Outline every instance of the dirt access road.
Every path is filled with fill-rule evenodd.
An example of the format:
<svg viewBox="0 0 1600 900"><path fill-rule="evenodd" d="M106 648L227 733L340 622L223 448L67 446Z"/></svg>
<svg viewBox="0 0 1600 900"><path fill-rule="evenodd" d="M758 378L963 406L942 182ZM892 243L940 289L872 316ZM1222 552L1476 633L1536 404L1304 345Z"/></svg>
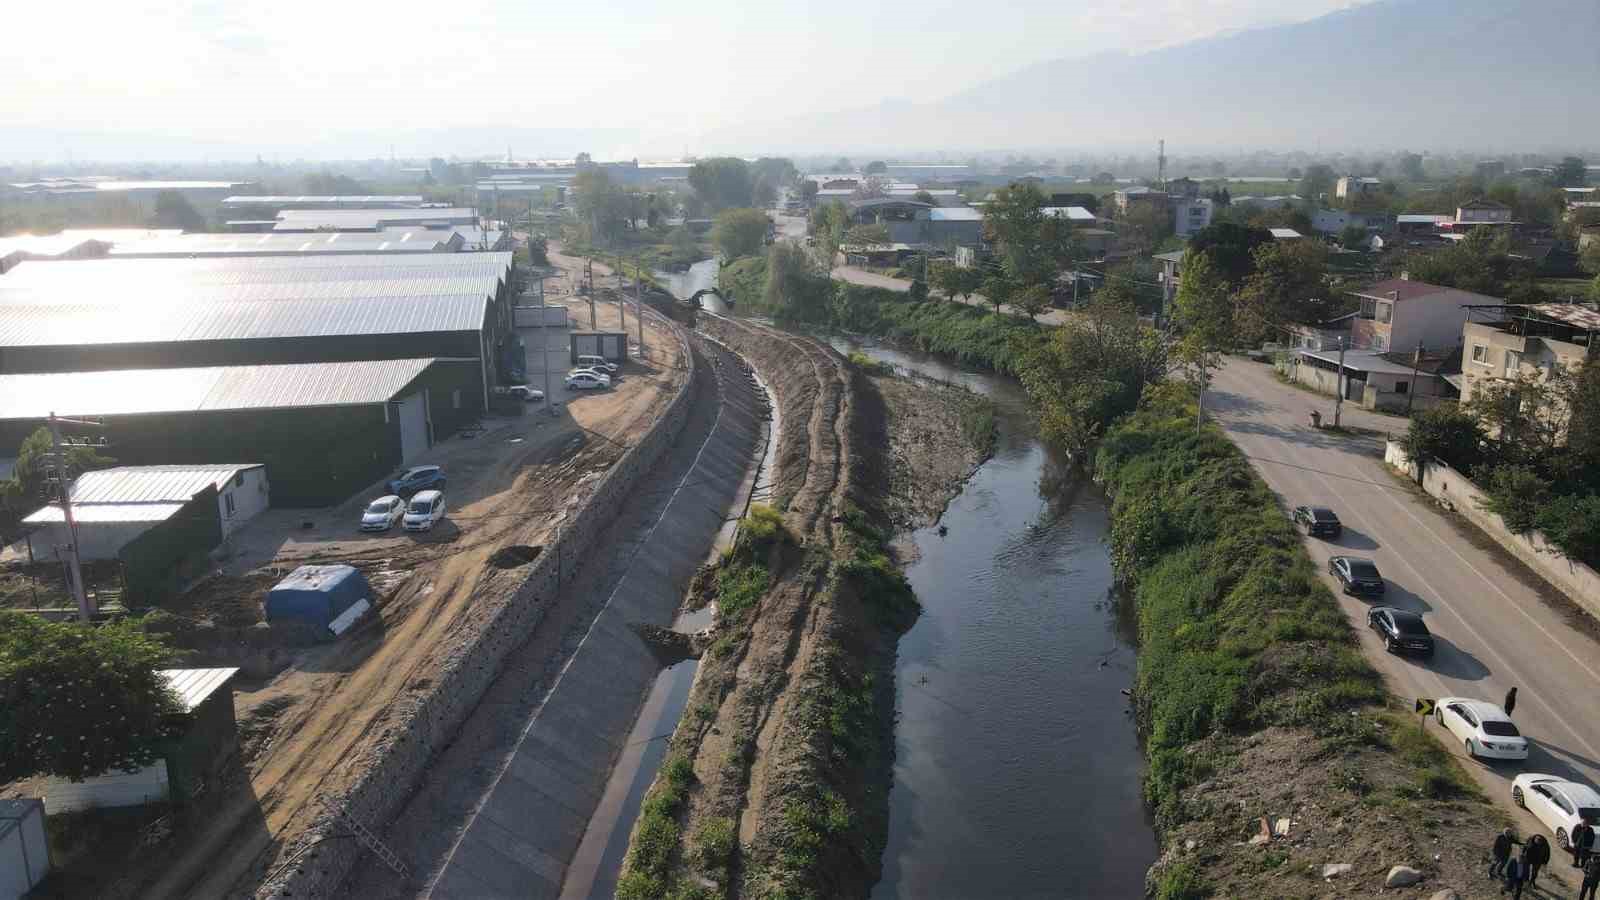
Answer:
<svg viewBox="0 0 1600 900"><path fill-rule="evenodd" d="M517 571L503 572L488 563L495 551L510 545L541 546L567 510L584 501L589 486L661 415L684 380L684 363L667 331L646 329L652 355L630 364L614 390L579 395L560 390L560 416L542 423L525 422L526 429L483 476L483 495L449 513L460 530L448 543L418 545L413 572L380 609L377 620L344 641L314 650L266 685L240 688L237 698L241 721L259 707L275 710L271 730L247 768L248 781L213 798L198 827L172 841L171 852L157 854L123 880L145 896L209 898L246 895L281 862L278 852L318 817L318 796L339 796L368 764L368 756L393 712L413 692L426 689L438 664L465 636L476 603L492 593L516 589ZM606 328L615 322L615 304L600 304ZM294 563L321 559L314 555L294 557ZM359 550L328 554L336 560Z"/></svg>
<svg viewBox="0 0 1600 900"><path fill-rule="evenodd" d="M1334 400L1281 383L1268 366L1232 358L1218 375L1206 406L1288 508L1302 504L1330 506L1343 519L1344 533L1338 541L1306 540L1307 548L1361 636L1362 646L1397 694L1404 698L1458 696L1500 703L1510 687L1520 688L1514 719L1532 746L1527 762L1486 764L1464 759L1463 748L1447 740L1491 797L1516 815L1524 835L1545 830L1530 814L1511 809L1510 780L1521 772L1540 772L1600 784L1600 706L1594 698L1600 685L1600 643L1593 639L1594 623L1462 522L1452 518L1384 466L1382 438L1327 433L1309 428L1308 409L1317 408L1330 419ZM1342 595L1326 572L1328 557L1342 554L1373 558L1389 585L1381 603L1424 613L1439 645L1430 662L1386 654L1366 622L1370 602ZM1406 427L1404 420L1369 413L1346 403L1342 423L1398 434ZM1436 723L1435 736L1449 737Z"/></svg>

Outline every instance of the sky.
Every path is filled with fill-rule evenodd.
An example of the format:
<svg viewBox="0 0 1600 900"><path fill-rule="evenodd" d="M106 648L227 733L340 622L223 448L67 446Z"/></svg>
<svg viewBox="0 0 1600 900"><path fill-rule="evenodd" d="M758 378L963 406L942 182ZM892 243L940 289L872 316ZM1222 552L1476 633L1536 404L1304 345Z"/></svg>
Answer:
<svg viewBox="0 0 1600 900"><path fill-rule="evenodd" d="M932 101L1030 63L1109 50L1145 51L1228 31L1309 19L1365 0L1012 0L997 7L947 0L891 3L835 0L773 4L743 0L594 0L556 4L487 0L474 4L389 0L382 3L298 0L261 2L78 0L71 3L24 3L8 9L0 78L9 87L0 126L94 132L114 131L238 144L312 145L331 136L473 126L630 129L659 150L727 126L869 106L885 100Z"/></svg>

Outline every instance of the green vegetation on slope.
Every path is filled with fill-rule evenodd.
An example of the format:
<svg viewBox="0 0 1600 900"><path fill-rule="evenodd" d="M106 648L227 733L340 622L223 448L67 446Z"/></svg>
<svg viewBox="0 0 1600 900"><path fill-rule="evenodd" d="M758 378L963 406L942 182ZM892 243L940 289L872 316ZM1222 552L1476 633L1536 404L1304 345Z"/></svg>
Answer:
<svg viewBox="0 0 1600 900"><path fill-rule="evenodd" d="M1298 535L1244 456L1214 427L1195 433L1192 397L1178 385L1150 389L1140 409L1110 429L1098 452L1095 469L1113 497L1112 553L1119 572L1134 586L1140 629L1138 712L1151 760L1145 789L1162 828L1184 820L1178 792L1202 776L1207 762L1185 751L1190 744L1215 732L1278 724L1327 728L1337 719L1332 713L1384 699L1377 674L1362 657L1334 597L1318 579Z"/></svg>

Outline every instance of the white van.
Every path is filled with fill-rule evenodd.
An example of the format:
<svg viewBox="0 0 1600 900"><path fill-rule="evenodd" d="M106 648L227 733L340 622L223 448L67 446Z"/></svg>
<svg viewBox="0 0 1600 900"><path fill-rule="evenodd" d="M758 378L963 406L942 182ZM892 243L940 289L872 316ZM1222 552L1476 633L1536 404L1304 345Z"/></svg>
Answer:
<svg viewBox="0 0 1600 900"><path fill-rule="evenodd" d="M608 374L615 374L620 366L609 362L604 357L597 355L580 355L577 359L576 369L591 369Z"/></svg>
<svg viewBox="0 0 1600 900"><path fill-rule="evenodd" d="M418 493L411 498L403 519L403 527L409 531L424 531L431 530L435 523L442 519L445 511L445 502L443 492L436 490L426 490Z"/></svg>

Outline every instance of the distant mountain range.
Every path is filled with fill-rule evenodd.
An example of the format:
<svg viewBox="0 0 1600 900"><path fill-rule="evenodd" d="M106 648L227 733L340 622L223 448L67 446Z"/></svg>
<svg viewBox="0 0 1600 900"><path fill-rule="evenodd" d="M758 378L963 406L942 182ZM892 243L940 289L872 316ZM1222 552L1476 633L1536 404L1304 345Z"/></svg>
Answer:
<svg viewBox="0 0 1600 900"><path fill-rule="evenodd" d="M800 152L845 148L885 150L1145 146L1164 136L1170 146L1222 150L1258 148L1531 150L1600 146L1600 0L1383 0L1300 23L1235 32L1147 53L1108 53L1033 64L933 103L889 103L827 115L709 132L702 142L722 148L783 149Z"/></svg>
<svg viewBox="0 0 1600 900"><path fill-rule="evenodd" d="M828 114L732 125L690 133L645 133L613 128L511 128L495 126L375 131L333 135L314 144L285 146L186 140L167 136L0 126L0 161L216 159L353 159L387 157L391 146L399 157L462 155L568 156L586 150L598 158L675 156L685 148L696 153L971 152L989 149L1143 149L1162 137L1176 154L1259 149L1344 150L1423 149L1498 152L1600 148L1600 0L1381 0L1305 22L1234 32L1147 53L1114 52L1031 64L935 102L892 101ZM692 123L700 113L691 107L660 120Z"/></svg>

